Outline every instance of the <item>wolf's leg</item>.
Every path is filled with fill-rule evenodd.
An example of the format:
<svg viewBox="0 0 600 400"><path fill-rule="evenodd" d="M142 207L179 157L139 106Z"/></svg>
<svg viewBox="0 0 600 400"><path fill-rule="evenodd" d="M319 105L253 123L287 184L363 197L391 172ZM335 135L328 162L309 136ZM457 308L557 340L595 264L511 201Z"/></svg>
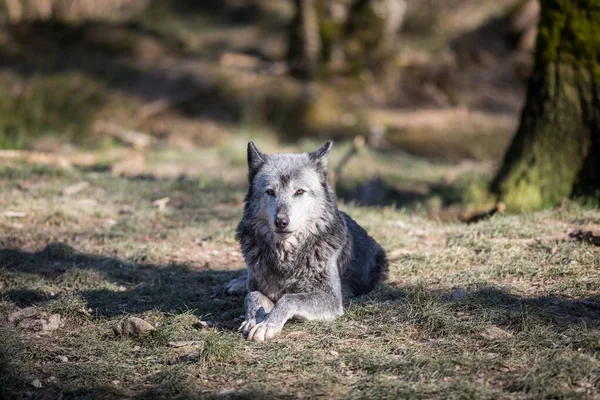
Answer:
<svg viewBox="0 0 600 400"><path fill-rule="evenodd" d="M252 328L263 321L268 313L273 309L274 305L272 301L264 295L258 291L251 291L246 297L245 301L246 319L239 328L243 333L246 336Z"/></svg>
<svg viewBox="0 0 600 400"><path fill-rule="evenodd" d="M341 295L324 292L312 292L310 293L286 294L279 299L272 310L263 321L256 324L249 332L247 339L257 341L265 341L271 339L280 332L287 320L293 317L309 320L329 320L334 318L343 314L343 309Z"/></svg>
<svg viewBox="0 0 600 400"><path fill-rule="evenodd" d="M245 269L239 277L232 280L226 285L225 290L225 295L235 296L239 296L245 293L247 289L247 285L248 271Z"/></svg>

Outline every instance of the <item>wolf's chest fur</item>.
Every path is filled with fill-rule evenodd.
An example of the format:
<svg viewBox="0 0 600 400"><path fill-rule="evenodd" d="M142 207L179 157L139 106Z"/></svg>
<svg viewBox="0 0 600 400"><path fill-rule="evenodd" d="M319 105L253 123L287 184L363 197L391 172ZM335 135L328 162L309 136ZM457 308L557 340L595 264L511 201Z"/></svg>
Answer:
<svg viewBox="0 0 600 400"><path fill-rule="evenodd" d="M331 280L331 274L340 274L340 266L338 265L341 243L332 243L326 240L321 240L314 244L316 237L297 243L282 242L274 245L268 245L264 242L254 248L253 254L249 254L249 265L255 290L259 290L273 301L277 301L283 295L289 293L305 293L323 289Z"/></svg>

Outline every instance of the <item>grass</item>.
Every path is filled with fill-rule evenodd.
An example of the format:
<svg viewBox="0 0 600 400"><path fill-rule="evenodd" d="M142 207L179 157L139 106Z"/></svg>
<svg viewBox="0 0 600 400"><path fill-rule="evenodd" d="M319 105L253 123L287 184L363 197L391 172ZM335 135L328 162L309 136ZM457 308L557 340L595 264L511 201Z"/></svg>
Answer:
<svg viewBox="0 0 600 400"><path fill-rule="evenodd" d="M390 280L367 296L349 302L344 316L332 322L290 322L277 340L267 343L247 343L237 331L243 311L243 299L223 296L223 285L238 274L244 263L233 238L245 190L244 173L237 150L210 150L202 157L165 151L150 155L147 168L151 171L178 159L183 165L231 159L229 167L240 174L223 174L211 169L197 177L170 179L114 177L108 172L89 170L66 170L15 163L3 165L0 174L0 202L5 210L25 212L25 218L0 218L0 394L4 399L26 395L72 398L320 398L590 398L600 396L600 303L598 298L600 249L568 238L567 233L577 229L599 229L600 211L571 202L558 209L523 215L500 215L472 225L435 222L420 208L362 207L350 202L341 205L387 249L391 262ZM348 179L358 179L367 171L403 170L398 181L421 175L424 182L438 182L448 169L411 158L396 159L363 154L348 167ZM37 335L9 324L5 318L15 310L32 305L62 316L65 325L49 335ZM140 339L116 339L110 328L127 316L139 316L157 327L150 336ZM202 348L180 350L167 344L179 340L203 340ZM61 189L85 179L91 186L73 196L64 196ZM159 210L152 201L170 196L166 210ZM197 322L210 319L217 325L203 329ZM30 385L36 378L43 384L39 389ZM490 329L502 332L494 337L487 334ZM334 152L334 160L343 153L341 148Z"/></svg>
<svg viewBox="0 0 600 400"><path fill-rule="evenodd" d="M14 83L14 76L9 77L12 82L12 90L0 97L0 149L20 149L31 145L33 140L51 136L59 136L65 141L74 141L83 144L89 137L90 130L98 109L106 102L106 96L105 90L100 83L81 74L73 73L34 76L25 82L17 78L18 83Z"/></svg>

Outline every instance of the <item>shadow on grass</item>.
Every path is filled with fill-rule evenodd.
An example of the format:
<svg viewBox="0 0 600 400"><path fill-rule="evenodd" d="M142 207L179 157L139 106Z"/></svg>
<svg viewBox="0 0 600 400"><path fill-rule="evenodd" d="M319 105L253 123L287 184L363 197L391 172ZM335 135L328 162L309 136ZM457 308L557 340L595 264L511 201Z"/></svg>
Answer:
<svg viewBox="0 0 600 400"><path fill-rule="evenodd" d="M454 203L461 202L465 189L457 185L448 185L440 183L432 184L412 184L408 183L404 184L393 185L381 178L376 176L365 182L346 182L342 180L336 184L336 193L338 198L348 203L355 203L364 206L389 206L393 205L399 208L406 207L413 207L424 204L431 199L439 199L441 206L448 206Z"/></svg>
<svg viewBox="0 0 600 400"><path fill-rule="evenodd" d="M197 268L184 264L169 264L135 263L115 258L82 253L63 243L52 243L37 254L16 249L0 249L0 268L10 271L33 276L46 282L57 282L84 297L88 305L98 317L112 317L129 313L134 314L152 310L168 313L174 313L186 310L194 310L199 316L208 317L226 328L238 328L232 320L243 314L243 302L240 297L229 297L224 294L224 284L240 275L241 270L211 270L206 267ZM355 299L352 303L361 302L366 299L375 303L404 302L428 303L448 306L457 311L490 312L496 324L515 327L524 325L524 315L536 324L545 324L549 327L562 327L572 324L598 324L600 320L600 296L578 299L555 296L525 297L512 294L501 288L493 286L477 287L457 293L448 293L421 287L398 287L383 284L380 289L364 299ZM26 289L2 291L2 296L21 307L41 304L55 298L37 290ZM65 273L72 269L91 270L99 274L92 277L72 275L65 279Z"/></svg>
<svg viewBox="0 0 600 400"><path fill-rule="evenodd" d="M235 318L243 314L243 302L241 298L225 296L224 285L232 279L239 276L239 271L210 270L206 267L196 268L183 264L172 264L162 265L147 263L134 263L114 258L81 253L63 243L53 243L38 253L31 253L16 249L0 249L0 268L5 269L8 273L15 272L28 275L27 279L31 279L31 275L44 282L54 282L69 279L69 282L61 282L71 291L82 296L97 317L112 317L127 314L136 314L152 310L168 313L175 313L187 310L194 310L197 315L215 322L225 329L236 329L238 322L234 322ZM4 298L13 302L20 307L43 304L61 296L51 296L42 291L27 289L12 289L0 292ZM85 273L80 276L73 274L65 279L65 273L75 269L97 272L91 276Z"/></svg>
<svg viewBox="0 0 600 400"><path fill-rule="evenodd" d="M414 327L422 339L450 337L459 335L482 341L478 333L486 326L493 324L516 335L543 336L543 339L526 339L540 348L554 347L553 341L562 336L568 337L567 344L592 351L598 351L597 343L585 340L583 336L574 336L573 332L589 332L600 327L600 296L575 299L557 296L524 297L512 294L502 288L491 286L471 287L460 293L436 290L426 286L396 286L389 284L381 286L371 294L351 301L342 320L359 321L380 334L394 336L400 327L389 321L399 321L403 326ZM153 310L171 314L192 308L197 315L210 318L226 331L237 329L235 318L243 314L242 298L224 296L223 285L238 275L239 271L194 270L190 265L134 263L115 258L82 253L65 244L53 243L40 252L33 253L17 249L0 249L0 270L16 280L20 276L35 282L56 282L81 296L93 310L96 318L113 317L128 313L140 313ZM201 392L192 363L162 367L161 371L150 377L150 387L141 393L134 393L139 398L198 398ZM12 371L0 379L11 379L8 394L26 392L29 383L18 379L19 365L14 363L24 357L13 352L23 347L14 333L0 327L0 372ZM11 290L0 293L3 298L23 307L43 304L56 299L34 289ZM80 387L69 394L75 397L98 398L120 398L133 396L115 387L90 385ZM255 392L251 390L220 394L206 393L204 397L240 399L251 398L289 398L284 394ZM413 368L404 364L382 364L377 359L371 364L358 360L355 367L375 374L399 368ZM85 277L65 282L65 273L74 269L91 270L104 279L89 282ZM505 345L508 350L516 343L506 339ZM225 346L230 350L231 342L226 340L220 345ZM27 281L23 281L22 287L27 288ZM346 331L347 325L338 328Z"/></svg>
<svg viewBox="0 0 600 400"><path fill-rule="evenodd" d="M17 334L12 330L6 329L0 326L0 397L6 399L14 397L15 393L11 388L19 388L23 391L27 386L24 377L23 367L20 361L23 357L24 350L23 345Z"/></svg>
<svg viewBox="0 0 600 400"><path fill-rule="evenodd" d="M373 310L384 315L388 312L388 305L392 304L393 313L403 314L405 322L427 328L423 331L429 336L436 337L454 333L469 334L475 326L481 327L493 324L515 333L530 331L540 329L560 333L573 328L580 327L585 330L600 328L600 294L581 298L563 297L559 295L537 296L526 297L514 294L503 288L490 285L481 285L453 291L433 290L423 285L399 287L391 285L382 285L378 291L368 296L367 304L372 302L383 305ZM361 307L359 299L357 306Z"/></svg>

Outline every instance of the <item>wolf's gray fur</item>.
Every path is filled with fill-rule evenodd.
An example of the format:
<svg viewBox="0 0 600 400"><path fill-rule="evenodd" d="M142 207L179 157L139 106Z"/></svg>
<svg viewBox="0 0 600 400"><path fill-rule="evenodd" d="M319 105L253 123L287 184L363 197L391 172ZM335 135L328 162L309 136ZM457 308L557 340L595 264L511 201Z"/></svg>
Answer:
<svg viewBox="0 0 600 400"><path fill-rule="evenodd" d="M343 300L371 291L377 283L387 277L388 263L384 250L348 215L339 211L327 178L327 161L333 142L328 142L314 152L301 154L277 154L268 156L259 151L251 141L248 145L249 189L246 197L243 217L238 227L236 236L240 243L247 267L246 283L248 294L245 301L246 319L240 328L249 340L262 341L269 340L279 333L287 320L294 317L307 320L335 318L343 313ZM229 284L231 289L242 280L243 276Z"/></svg>

